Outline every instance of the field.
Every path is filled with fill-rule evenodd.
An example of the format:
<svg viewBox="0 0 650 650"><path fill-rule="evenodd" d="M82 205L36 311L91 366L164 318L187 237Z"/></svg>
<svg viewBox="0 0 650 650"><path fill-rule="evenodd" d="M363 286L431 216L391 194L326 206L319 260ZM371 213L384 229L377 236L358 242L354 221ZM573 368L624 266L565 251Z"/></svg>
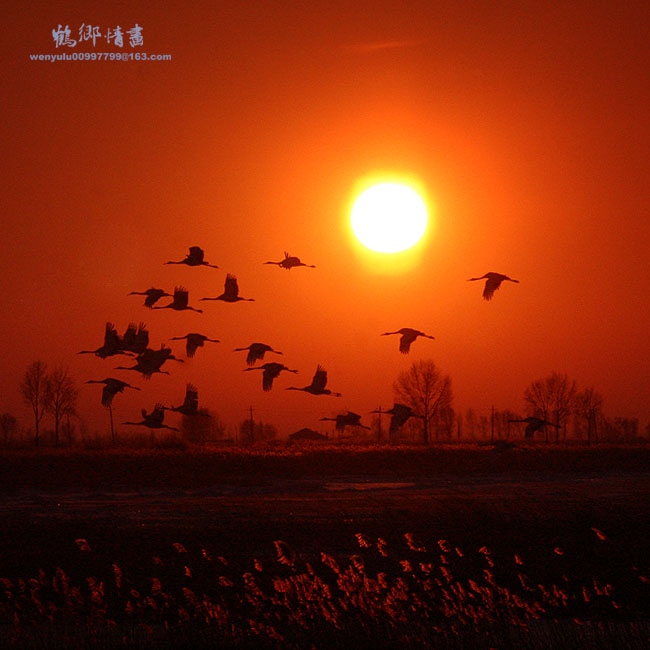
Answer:
<svg viewBox="0 0 650 650"><path fill-rule="evenodd" d="M328 648L333 647L412 648L646 648L650 642L650 454L647 448L517 448L498 452L488 447L393 448L277 448L264 450L212 450L200 452L12 452L0 456L0 644L16 648Z"/></svg>

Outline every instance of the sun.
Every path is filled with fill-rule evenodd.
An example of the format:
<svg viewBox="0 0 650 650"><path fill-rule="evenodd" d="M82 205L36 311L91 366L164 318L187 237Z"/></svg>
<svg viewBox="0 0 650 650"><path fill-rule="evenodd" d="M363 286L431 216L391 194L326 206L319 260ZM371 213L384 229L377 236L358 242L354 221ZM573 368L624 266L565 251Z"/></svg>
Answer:
<svg viewBox="0 0 650 650"><path fill-rule="evenodd" d="M412 247L421 239L426 230L428 221L425 203L416 191L409 186L397 183L386 182L374 185L362 192L355 201L351 211L351 226L356 238L366 247L379 253L396 253Z"/></svg>

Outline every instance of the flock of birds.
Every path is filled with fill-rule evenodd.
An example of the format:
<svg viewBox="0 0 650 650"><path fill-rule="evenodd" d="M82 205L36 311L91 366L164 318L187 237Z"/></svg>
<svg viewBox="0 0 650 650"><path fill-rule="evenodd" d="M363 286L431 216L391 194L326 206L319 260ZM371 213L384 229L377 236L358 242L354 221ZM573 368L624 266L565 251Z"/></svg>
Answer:
<svg viewBox="0 0 650 650"><path fill-rule="evenodd" d="M149 347L149 332L144 324L131 323L121 336L112 323L106 323L103 344L94 350L81 350L79 354L93 354L102 359L118 355L128 356L136 362L132 366L119 365L114 369L137 372L146 380L155 374L170 374L161 368L169 361L184 362L173 354L172 349L162 344L159 349ZM126 421L121 424L178 431L179 428L164 424L165 410L188 416L207 416L205 412L199 409L198 390L194 384L187 383L183 404L179 406L167 406L157 402L152 411L141 410L141 421ZM284 354L265 343L255 342L245 347L235 348L235 352L247 351L245 371L262 370L262 391L271 391L274 381L282 372L297 373L298 371L278 362L267 362L257 366L257 361L263 361L267 353ZM154 286L144 291L133 291L127 294L145 296L144 306L151 309L191 310L202 314L202 310L189 305L189 291L181 286L176 286L172 294ZM111 408L114 397L126 389L140 390L140 388L115 377L108 377L102 380L88 380L87 383L103 384L101 402L104 407ZM327 371L319 364L309 385L300 387L290 386L285 390L298 390L314 395L342 396L327 388ZM395 403L391 409L371 412L391 415L390 432L391 439L410 417L420 417L407 405ZM230 303L255 300L240 296L237 277L227 273L223 292L220 296L200 298L200 301L219 300ZM185 340L186 358L192 358L205 343L219 343L219 340L191 331L183 336L172 337L170 341ZM402 354L408 354L411 346L418 337L434 339L431 335L415 329L405 327L391 332L384 332L381 336L400 335L399 350ZM504 281L519 282L503 274L491 272L467 281L486 280L483 295L484 300L491 300L495 292ZM185 259L163 263L170 265L203 266L216 269L220 267L206 261L203 250L198 246L191 246ZM362 423L360 414L348 411L333 418L325 417L320 420L334 421L336 430L342 432L347 426L371 429ZM298 267L316 268L285 252L283 260L264 262L288 270ZM526 437L550 423L534 418L513 421L528 423ZM172 299L167 305L157 305L159 301L167 297Z"/></svg>

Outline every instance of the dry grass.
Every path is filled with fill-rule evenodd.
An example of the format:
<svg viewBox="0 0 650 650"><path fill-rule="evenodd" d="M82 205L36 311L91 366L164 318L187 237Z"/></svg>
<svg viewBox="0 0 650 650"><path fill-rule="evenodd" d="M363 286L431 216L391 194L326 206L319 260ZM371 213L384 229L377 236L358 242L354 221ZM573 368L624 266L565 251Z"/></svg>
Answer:
<svg viewBox="0 0 650 650"><path fill-rule="evenodd" d="M540 549L536 558L525 552L505 555L496 547L458 548L452 539L420 539L406 532L398 544L359 532L347 554L335 556L325 551L306 553L291 548L285 540L273 540L264 556L231 560L203 547L187 548L181 541L141 558L106 558L94 553L92 540L70 540L77 547L77 565L13 578L0 577L0 622L3 645L15 648L125 648L129 647L320 648L340 647L535 648L604 647L641 648L649 641L650 567L624 566L625 550L612 546L605 531L593 530L593 549L585 549L604 561L589 574L571 569L577 559L560 547ZM614 576L605 563L609 560L623 568Z"/></svg>

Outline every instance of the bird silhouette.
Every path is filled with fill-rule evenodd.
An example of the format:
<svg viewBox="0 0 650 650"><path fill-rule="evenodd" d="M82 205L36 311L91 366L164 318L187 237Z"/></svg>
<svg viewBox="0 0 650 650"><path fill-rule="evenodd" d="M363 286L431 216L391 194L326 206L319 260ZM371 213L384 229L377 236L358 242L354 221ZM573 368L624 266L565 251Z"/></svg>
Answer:
<svg viewBox="0 0 650 650"><path fill-rule="evenodd" d="M187 357L193 357L198 347L203 347L205 342L221 342L218 340L209 338L203 334L195 333L189 333L184 336L174 337L168 340L179 340L186 339L186 353Z"/></svg>
<svg viewBox="0 0 650 650"><path fill-rule="evenodd" d="M391 414L391 420L389 430L391 437L395 435L398 431L406 422L410 417L422 417L415 414L411 407L398 403L394 403L393 407L389 410L384 411L378 410L372 411L372 413L378 413L382 414L386 413Z"/></svg>
<svg viewBox="0 0 650 650"><path fill-rule="evenodd" d="M104 359L110 356L126 353L121 349L121 340L113 323L107 322L105 328L104 341L102 346L94 350L84 350L79 352L79 354L94 354L103 359Z"/></svg>
<svg viewBox="0 0 650 650"><path fill-rule="evenodd" d="M114 396L118 393L122 392L126 388L131 388L136 390L140 390L140 388L131 385L126 382L113 378L108 378L101 380L89 380L85 383L95 383L104 384L104 387L102 391L102 398L101 402L103 406L110 407Z"/></svg>
<svg viewBox="0 0 650 650"><path fill-rule="evenodd" d="M160 369L167 360L175 360L183 363L183 360L178 358L173 355L171 349L163 346L158 350L147 349L136 357L136 365L128 367L119 366L114 369L133 370L141 373L145 379L150 379L154 373L169 374L169 372Z"/></svg>
<svg viewBox="0 0 650 650"><path fill-rule="evenodd" d="M200 300L221 300L226 302L249 301L255 301L251 298L244 298L239 296L239 289L236 277L231 274L227 274L224 286L224 293L214 298L203 298Z"/></svg>
<svg viewBox="0 0 650 650"><path fill-rule="evenodd" d="M145 409L141 409L143 420L136 422L123 422L122 424L128 425L145 426L152 429L159 429L163 428L172 430L179 431L177 428L163 424L165 407L158 402L152 412L148 414Z"/></svg>
<svg viewBox="0 0 650 650"><path fill-rule="evenodd" d="M189 383L186 386L186 390L183 404L177 407L173 406L169 407L163 407L164 409L180 413L187 416L192 416L197 415L210 417L208 413L201 412L198 408L198 390L193 384Z"/></svg>
<svg viewBox="0 0 650 650"><path fill-rule="evenodd" d="M141 354L147 349L149 341L149 333L144 323L140 323L137 327L134 323L130 323L120 341L120 349L126 352L131 352L137 354Z"/></svg>
<svg viewBox="0 0 650 650"><path fill-rule="evenodd" d="M349 411L344 414L340 414L335 417L324 417L320 419L323 421L336 421L335 428L338 431L343 431L346 426L358 426L368 430L371 428L360 423L361 416L358 414Z"/></svg>
<svg viewBox="0 0 650 650"><path fill-rule="evenodd" d="M511 278L508 276L503 274L492 272L488 272L483 276L469 279L468 281L476 281L486 279L485 287L483 293L483 298L488 301L492 299L494 293L500 286L503 281L510 281L515 283L519 283L519 281Z"/></svg>
<svg viewBox="0 0 650 650"><path fill-rule="evenodd" d="M218 266L211 264L204 260L204 252L199 246L191 246L189 249L189 253L183 260L177 261L168 261L163 264L184 264L190 266L206 266L217 269L219 268Z"/></svg>
<svg viewBox="0 0 650 650"><path fill-rule="evenodd" d="M269 261L263 264L272 264L277 265L282 268L288 270L292 268L302 266L312 268L317 268L313 265L309 265L304 263L297 257L291 256L285 251L283 260L279 262Z"/></svg>
<svg viewBox="0 0 650 650"><path fill-rule="evenodd" d="M336 397L340 397L341 393L335 393L325 387L327 383L327 373L319 364L312 379L311 384L305 387L288 387L287 390L300 390L315 395L331 395Z"/></svg>
<svg viewBox="0 0 650 650"><path fill-rule="evenodd" d="M170 308L178 311L183 310L191 310L202 314L202 310L191 307L188 304L188 297L189 295L188 290L181 286L175 287L172 303L162 306L154 306L153 309L161 309Z"/></svg>
<svg viewBox="0 0 650 650"><path fill-rule="evenodd" d="M127 295L143 295L147 296L144 302L144 306L151 308L160 298L172 295L163 290L153 287L143 292L132 291Z"/></svg>
<svg viewBox="0 0 650 650"><path fill-rule="evenodd" d="M401 334L399 346L399 351L403 354L408 354L412 343L419 336L425 337L433 340L435 337L426 334L418 330L410 328L400 328L402 329L392 332L388 332L381 334L383 336L397 334Z"/></svg>
<svg viewBox="0 0 650 650"><path fill-rule="evenodd" d="M558 429L562 428L561 426L537 417L532 416L522 419L510 419L509 422L527 423L525 431L525 439L532 439L535 433L542 430L547 426L551 426Z"/></svg>
<svg viewBox="0 0 650 650"><path fill-rule="evenodd" d="M271 352L282 355L282 352L274 350L269 345L262 343L253 343L246 347L234 349L233 351L242 351L249 350L248 354L246 358L246 363L250 366L254 365L257 360L262 360L266 352Z"/></svg>
<svg viewBox="0 0 650 650"><path fill-rule="evenodd" d="M266 363L257 367L246 368L244 371L259 370L263 370L262 385L263 390L266 392L270 391L272 387L273 381L283 370L294 373L299 371L290 369L284 365L279 363L271 363Z"/></svg>

